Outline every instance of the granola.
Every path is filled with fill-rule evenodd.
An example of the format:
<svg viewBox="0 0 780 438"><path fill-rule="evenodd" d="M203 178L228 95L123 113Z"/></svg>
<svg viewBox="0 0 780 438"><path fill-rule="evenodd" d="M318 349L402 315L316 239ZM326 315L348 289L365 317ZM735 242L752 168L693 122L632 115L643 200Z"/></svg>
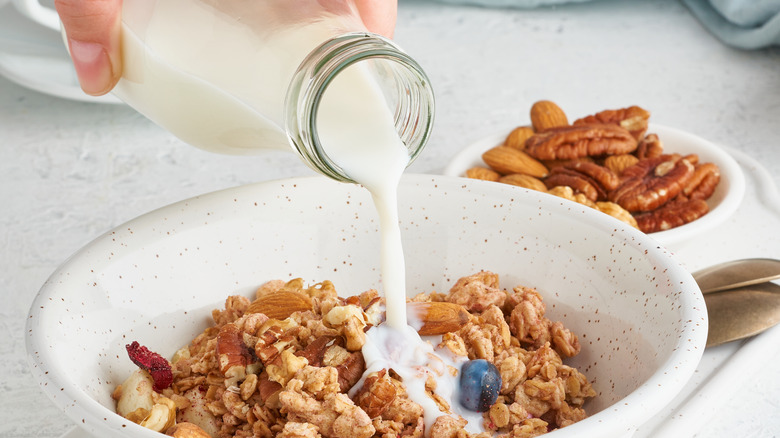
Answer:
<svg viewBox="0 0 780 438"><path fill-rule="evenodd" d="M430 317L438 320L451 313L460 323L448 325L445 333L425 338L437 352L450 354L464 361L484 359L493 364L500 375L500 388L488 410L471 418L481 419L480 432L466 431L467 420L454 409L459 400L449 397L432 373L424 381L424 392L430 400L421 404L410 396L411 391L395 368L367 372L362 350L367 334L383 321L380 315L384 300L373 290L341 299L330 281L306 287L301 280L267 282L258 289L256 298L267 304L274 293L297 293L301 302L312 303L280 320L252 311L259 307L242 296L227 297L224 308L212 311L213 324L172 356L170 367L173 377L166 388L158 388L147 370L140 368L114 391L118 413L133 421L163 433L189 433L197 437L366 438L377 437L486 438L492 436L507 438L534 437L586 418L583 404L597 394L584 374L562 362L580 352L578 337L559 322L547 319L541 294L533 288L518 286L510 290L500 289L498 275L484 271L459 279L447 294L420 294L410 301L422 309L447 309ZM438 408L436 420L426 424L425 409ZM457 376L459 369L446 365L437 372Z"/></svg>

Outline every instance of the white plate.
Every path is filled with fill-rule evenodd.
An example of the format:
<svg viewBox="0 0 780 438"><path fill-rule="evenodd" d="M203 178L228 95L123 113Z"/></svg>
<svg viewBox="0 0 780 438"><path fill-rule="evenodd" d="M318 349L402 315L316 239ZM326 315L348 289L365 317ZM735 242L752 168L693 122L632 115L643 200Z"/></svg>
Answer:
<svg viewBox="0 0 780 438"><path fill-rule="evenodd" d="M721 148L704 139L681 130L650 123L648 133L657 133L664 146L664 151L685 154L697 154L700 158L700 162L712 162L720 168L721 180L716 190L707 202L710 208L709 213L693 222L673 229L649 234L665 247L676 244L712 229L726 220L734 213L741 203L745 190L745 181L741 168L733 158ZM479 140L466 147L453 158L445 169L444 174L450 176L463 176L468 169L475 166L486 166L480 157L484 152L493 147L502 144L511 130L506 130Z"/></svg>
<svg viewBox="0 0 780 438"><path fill-rule="evenodd" d="M85 94L80 88L75 71L63 42L60 33L37 24L20 14L10 2L0 6L0 75L24 87L46 94L71 100L99 103L123 103L113 95L107 95L96 97Z"/></svg>

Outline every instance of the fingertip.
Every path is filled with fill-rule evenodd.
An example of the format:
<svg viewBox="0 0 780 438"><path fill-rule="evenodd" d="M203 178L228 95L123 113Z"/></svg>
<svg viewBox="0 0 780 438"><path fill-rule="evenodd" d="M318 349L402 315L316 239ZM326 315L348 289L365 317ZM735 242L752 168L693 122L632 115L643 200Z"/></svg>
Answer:
<svg viewBox="0 0 780 438"><path fill-rule="evenodd" d="M116 82L114 79L114 68L107 50L104 46L98 43L78 41L70 38L69 43L71 56L78 78L81 88L85 93L96 96L106 94L112 89Z"/></svg>
<svg viewBox="0 0 780 438"><path fill-rule="evenodd" d="M66 0L55 0L55 6L60 16L67 39L67 43L80 85L84 92L91 95L102 95L108 93L118 81L122 73L120 40L121 24L121 0L92 0L88 1Z"/></svg>

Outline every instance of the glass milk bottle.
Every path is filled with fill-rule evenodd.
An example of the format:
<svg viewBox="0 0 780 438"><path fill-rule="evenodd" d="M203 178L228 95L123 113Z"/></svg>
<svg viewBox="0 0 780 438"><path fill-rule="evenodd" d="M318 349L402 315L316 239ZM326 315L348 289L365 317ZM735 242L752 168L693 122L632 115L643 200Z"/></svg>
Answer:
<svg viewBox="0 0 780 438"><path fill-rule="evenodd" d="M404 149L402 154L409 164L423 148L431 132L435 105L429 81L421 67L394 43L366 30L352 1L345 0L125 0L122 15L123 76L114 91L118 97L167 130L193 146L220 153L246 154L269 148L293 148L311 168L336 180L363 183L353 174L360 165L362 146L379 148L383 138L393 137Z"/></svg>

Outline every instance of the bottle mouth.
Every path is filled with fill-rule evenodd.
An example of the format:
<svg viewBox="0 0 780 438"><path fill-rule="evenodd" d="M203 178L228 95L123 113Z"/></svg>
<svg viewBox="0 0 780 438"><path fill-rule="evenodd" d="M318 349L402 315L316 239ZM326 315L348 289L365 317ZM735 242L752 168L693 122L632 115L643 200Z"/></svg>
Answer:
<svg viewBox="0 0 780 438"><path fill-rule="evenodd" d="M409 165L413 162L423 149L431 134L434 116L434 96L428 77L418 63L391 41L381 36L366 32L342 34L325 42L312 51L300 65L290 83L285 102L285 128L291 144L308 165L316 171L338 181L356 183L353 179L329 157L321 141L317 127L318 113L323 95L335 77L349 67L359 63L368 63L383 93L389 110L392 115L395 129L409 153Z"/></svg>

